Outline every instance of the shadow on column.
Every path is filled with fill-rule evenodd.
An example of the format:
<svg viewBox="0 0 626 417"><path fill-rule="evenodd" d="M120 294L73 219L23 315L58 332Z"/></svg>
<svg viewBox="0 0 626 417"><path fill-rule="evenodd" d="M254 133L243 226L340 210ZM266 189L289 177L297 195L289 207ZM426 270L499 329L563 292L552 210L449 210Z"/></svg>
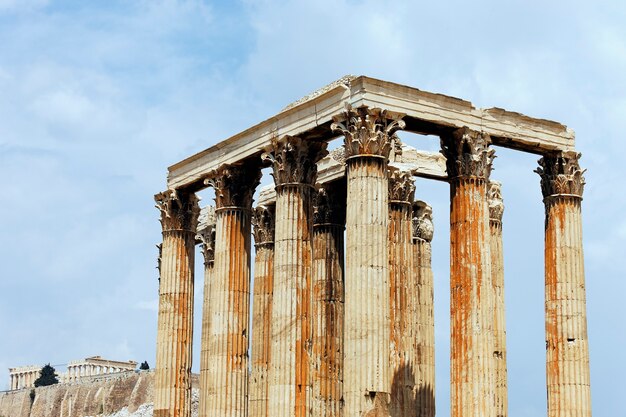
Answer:
<svg viewBox="0 0 626 417"><path fill-rule="evenodd" d="M418 379L411 365L402 365L394 375L391 388L391 396L390 417L435 417L435 401L433 389L429 386L425 386L414 388Z"/></svg>

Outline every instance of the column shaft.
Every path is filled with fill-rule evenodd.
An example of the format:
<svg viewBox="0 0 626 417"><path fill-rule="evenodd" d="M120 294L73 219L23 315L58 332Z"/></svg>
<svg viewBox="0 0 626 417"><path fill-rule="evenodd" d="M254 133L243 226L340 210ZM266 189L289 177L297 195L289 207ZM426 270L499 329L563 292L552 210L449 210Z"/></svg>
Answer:
<svg viewBox="0 0 626 417"><path fill-rule="evenodd" d="M197 197L193 195L177 196L174 192L170 191L156 196L156 200L161 213L161 221L163 228L163 238L160 267L159 306L155 375L154 417L189 417L191 413L191 363L192 357L194 266L195 234L198 212Z"/></svg>
<svg viewBox="0 0 626 417"><path fill-rule="evenodd" d="M415 397L417 416L422 417L435 417L435 348L434 303L434 283L431 262L431 241L433 237L432 208L421 201L416 201L413 206L413 239L412 254L414 263L412 276L416 279L414 287L417 293L417 303L413 319L417 330L416 341L417 346L415 359L417 382ZM414 286L411 282L410 288Z"/></svg>
<svg viewBox="0 0 626 417"><path fill-rule="evenodd" d="M208 417L208 395L210 384L210 343L211 339L210 332L211 330L210 325L213 314L213 294L211 291L211 284L213 279L215 241L215 211L214 207L208 207L201 212L201 216L206 215L200 222L204 221L203 228L198 230L197 239L202 243L202 251L204 259L204 285L203 294L202 317L201 351L200 364L200 387L199 406L198 413L199 417Z"/></svg>
<svg viewBox="0 0 626 417"><path fill-rule="evenodd" d="M494 151L488 149L490 140L486 135L465 128L457 130L451 137L442 138L442 143L447 159L447 165L451 188L450 237L451 279L451 417L496 417L494 369L493 298L489 229L489 212L487 196L487 183Z"/></svg>
<svg viewBox="0 0 626 417"><path fill-rule="evenodd" d="M499 183L495 181L489 181L490 239L491 265L493 288L493 316L494 336L495 386L496 393L495 398L496 412L498 417L508 417L507 367L505 305L504 282L504 270L502 236L502 217L504 209Z"/></svg>
<svg viewBox="0 0 626 417"><path fill-rule="evenodd" d="M326 144L295 137L286 137L274 141L264 158L271 161L276 185L276 208L273 300L272 305L270 362L269 373L269 415L273 417L303 417L309 415L311 396L310 363L311 347L311 285L312 239L312 193L317 171L316 163L325 153Z"/></svg>
<svg viewBox="0 0 626 417"><path fill-rule="evenodd" d="M249 382L249 417L271 417L268 413L268 369L270 361L270 346L274 263L274 238L275 206L257 207L254 213L254 234L256 251L254 277L252 331L251 372Z"/></svg>
<svg viewBox="0 0 626 417"><path fill-rule="evenodd" d="M391 381L389 369L390 311L390 295L388 254L388 189L387 166L392 136L396 130L404 127L404 122L381 109L370 109L364 106L354 109L348 106L344 113L333 118L332 129L343 134L347 158L346 163L347 194L346 211L346 243L344 357L344 415L351 417L368 415L388 416Z"/></svg>
<svg viewBox="0 0 626 417"><path fill-rule="evenodd" d="M321 188L317 194L314 211L313 260L313 302L312 306L313 326L312 368L313 395L312 416L329 417L342 417L343 377L344 276L345 185L345 182L336 182L331 185Z"/></svg>
<svg viewBox="0 0 626 417"><path fill-rule="evenodd" d="M248 337L249 333L250 295L251 209L253 193L260 180L260 168L258 162L251 161L240 165L223 166L211 175L207 182L214 187L216 195L216 228L213 278L210 289L213 303L213 316L210 320L209 363L210 375L208 383L207 402L208 415L214 417L247 417L248 363Z"/></svg>
<svg viewBox="0 0 626 417"><path fill-rule="evenodd" d="M538 171L542 177L542 188L546 210L545 237L545 293L546 323L546 368L549 417L591 417L591 405L588 338L587 333L586 304L582 234L581 203L584 186L583 172L578 165L579 154L569 152L555 157L544 157L539 162L542 167Z"/></svg>
<svg viewBox="0 0 626 417"><path fill-rule="evenodd" d="M411 173L406 172L394 171L389 174L389 226L388 231L389 253L390 313L390 365L391 383L390 412L392 416L405 417L412 417L417 415L415 392L417 378L416 371L417 328L413 319L416 313L417 295L416 277L413 276L411 206L414 196L415 187Z"/></svg>

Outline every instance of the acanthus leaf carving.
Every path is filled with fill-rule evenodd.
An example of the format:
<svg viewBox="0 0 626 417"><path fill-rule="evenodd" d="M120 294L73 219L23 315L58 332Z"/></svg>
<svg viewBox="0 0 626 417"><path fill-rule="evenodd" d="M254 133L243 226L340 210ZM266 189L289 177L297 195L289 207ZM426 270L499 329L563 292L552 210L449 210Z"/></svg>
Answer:
<svg viewBox="0 0 626 417"><path fill-rule="evenodd" d="M313 204L313 224L316 225L328 224L343 225L345 224L345 194L338 189L339 185L326 184L320 186L314 195Z"/></svg>
<svg viewBox="0 0 626 417"><path fill-rule="evenodd" d="M392 138L395 132L400 129L404 129L405 123L400 116L378 108L370 108L363 106L353 109L351 105L346 103L345 110L341 115L333 117L332 130L343 134L347 157L362 155L375 155L387 158L389 157L393 140Z"/></svg>
<svg viewBox="0 0 626 417"><path fill-rule="evenodd" d="M272 138L271 144L261 156L262 161L271 162L273 170L272 174L276 185L289 184L303 184L314 185L317 175L317 162L329 153L326 151L327 143L313 140L306 140L299 137L289 136L284 136L281 138Z"/></svg>
<svg viewBox="0 0 626 417"><path fill-rule="evenodd" d="M252 223L255 245L274 243L275 229L275 204L265 206L257 206L253 211Z"/></svg>
<svg viewBox="0 0 626 417"><path fill-rule="evenodd" d="M538 162L540 166L534 171L541 176L541 187L544 198L557 195L569 195L582 197L585 183L584 174L586 170L580 169L579 160L582 154L572 151L561 153L557 155L547 155L542 157Z"/></svg>
<svg viewBox="0 0 626 417"><path fill-rule="evenodd" d="M491 220L493 220L501 222L503 217L504 209L504 205L502 196L501 191L501 183L497 181L490 181L489 184L488 193L489 215Z"/></svg>
<svg viewBox="0 0 626 417"><path fill-rule="evenodd" d="M408 171L404 171L395 169L389 171L389 183L388 190L390 202L401 202L410 203L413 201L415 192L415 184L412 173Z"/></svg>
<svg viewBox="0 0 626 417"><path fill-rule="evenodd" d="M176 190L168 190L155 195L156 206L159 210L161 214L160 219L163 231L179 230L184 231L195 232L197 227L199 212L199 198L193 193L183 193Z"/></svg>
<svg viewBox="0 0 626 417"><path fill-rule="evenodd" d="M201 248L204 259L205 266L208 265L214 261L216 230L216 222L215 207L209 206L202 210L199 224L200 224L195 238L201 243Z"/></svg>
<svg viewBox="0 0 626 417"><path fill-rule="evenodd" d="M215 190L215 202L217 208L233 207L251 209L254 192L260 182L261 174L260 163L256 161L247 161L241 164L224 165L217 169L209 173L204 182Z"/></svg>
<svg viewBox="0 0 626 417"><path fill-rule="evenodd" d="M442 136L441 141L442 153L446 158L446 164L449 178L453 179L461 177L466 178L477 178L488 179L491 173L495 150L489 147L491 143L490 137L486 133L472 130L467 127L463 127L455 130L451 135Z"/></svg>
<svg viewBox="0 0 626 417"><path fill-rule="evenodd" d="M413 236L414 239L421 239L427 242L431 242L434 235L434 225L432 219L432 207L420 200L416 200L413 204L412 222Z"/></svg>

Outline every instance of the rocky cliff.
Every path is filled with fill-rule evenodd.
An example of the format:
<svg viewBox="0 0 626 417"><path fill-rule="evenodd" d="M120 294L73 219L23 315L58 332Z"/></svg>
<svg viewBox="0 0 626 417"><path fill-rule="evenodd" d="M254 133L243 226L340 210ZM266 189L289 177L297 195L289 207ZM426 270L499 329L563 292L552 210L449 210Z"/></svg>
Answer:
<svg viewBox="0 0 626 417"><path fill-rule="evenodd" d="M154 373L149 371L136 372L131 371L119 374L88 378L78 383L64 384L0 393L0 417L84 417L88 416L111 417L148 417L153 415L153 400ZM192 415L197 417L198 393L198 379L195 374L192 379L193 386Z"/></svg>

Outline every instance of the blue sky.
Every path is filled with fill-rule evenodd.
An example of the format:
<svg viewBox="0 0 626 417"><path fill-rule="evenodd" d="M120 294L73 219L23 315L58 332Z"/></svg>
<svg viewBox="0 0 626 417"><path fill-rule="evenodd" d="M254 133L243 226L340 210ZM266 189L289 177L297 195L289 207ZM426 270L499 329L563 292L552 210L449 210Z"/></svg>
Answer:
<svg viewBox="0 0 626 417"><path fill-rule="evenodd" d="M363 74L467 99L482 107L501 107L533 116L561 121L576 131L587 180L583 210L593 404L595 416L620 416L626 366L622 356L626 340L625 274L626 220L624 123L626 111L626 7L622 1L444 1L440 2L335 0L207 2L197 1L98 1L0 0L0 187L3 196L0 217L0 368L49 362L56 364L91 355L154 362L157 288L156 248L161 232L152 196L165 188L166 167L278 112L285 105L346 74ZM504 235L511 416L545 415L545 346L543 324L543 211L535 156L498 149L493 178L502 181L505 202ZM416 194L433 204L436 230L433 249L436 292L438 416L448 416L448 331L448 187L444 184L419 180ZM437 151L437 139L403 135L409 145ZM196 306L200 306L202 275L197 273ZM199 347L196 343L194 369L198 369ZM0 390L9 382L0 372ZM202 193L204 203L210 202L210 193Z"/></svg>

